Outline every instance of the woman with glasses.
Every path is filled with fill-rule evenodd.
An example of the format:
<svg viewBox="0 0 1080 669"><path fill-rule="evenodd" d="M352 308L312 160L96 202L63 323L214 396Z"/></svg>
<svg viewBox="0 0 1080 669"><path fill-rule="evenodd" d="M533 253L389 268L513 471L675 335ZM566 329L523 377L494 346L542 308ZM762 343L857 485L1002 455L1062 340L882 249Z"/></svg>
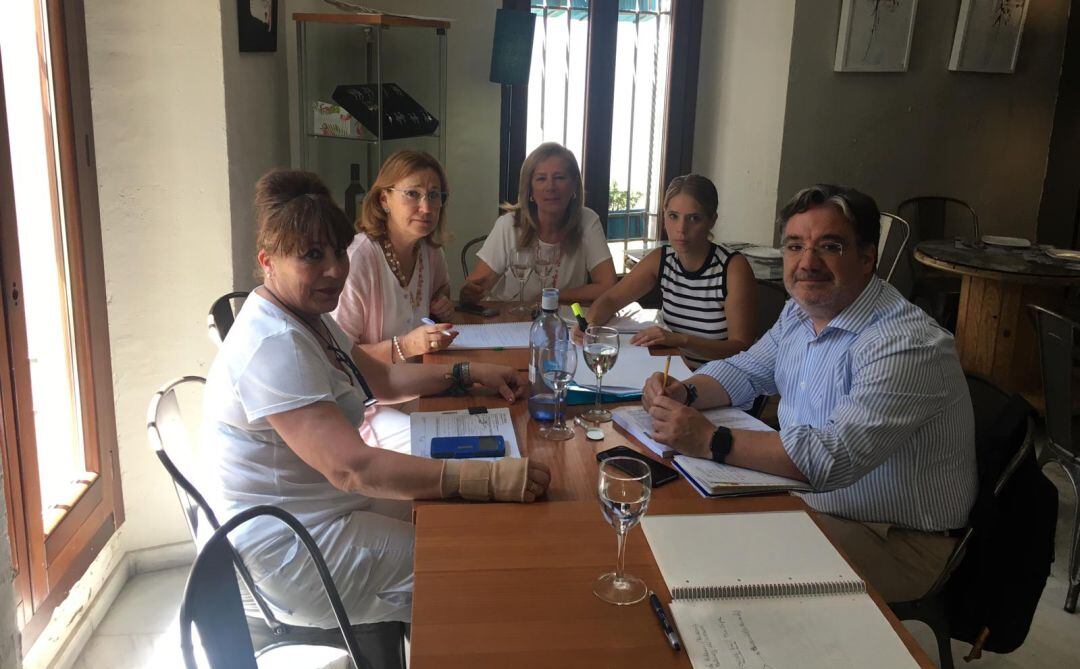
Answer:
<svg viewBox="0 0 1080 669"><path fill-rule="evenodd" d="M580 170L573 154L558 143L544 143L531 152L522 164L517 204L503 204L504 215L497 219L491 232L477 255L480 260L461 287L461 302L478 302L486 296L495 301L508 301L516 298L524 280L523 300L536 300L544 286L559 288L561 302L591 302L617 282L614 265L598 215L583 205L583 193ZM522 281L509 272L514 250L531 249L533 263L550 265L550 270L526 272Z"/></svg>
<svg viewBox="0 0 1080 669"><path fill-rule="evenodd" d="M642 297L659 284L662 299L661 316L663 325L650 327L635 335L630 342L644 346L666 346L679 348L692 370L706 361L728 357L748 348L753 342L756 334L755 313L756 283L750 265L742 255L710 240L717 217L718 195L714 184L706 177L693 174L674 178L665 193L662 213L668 244L652 252L639 262L623 280L596 300L587 313L589 325L603 325L619 310ZM581 338L580 330L575 327L575 338Z"/></svg>
<svg viewBox="0 0 1080 669"><path fill-rule="evenodd" d="M439 461L371 447L358 432L366 407L376 402L400 402L419 395L465 390L475 382L493 389L511 403L524 392L514 369L493 365L392 365L365 352L327 315L337 304L349 272L348 248L353 227L315 174L284 170L268 173L255 185L258 261L265 280L249 296L211 366L205 388L203 455L210 503L223 519L256 504L274 504L297 516L318 542L354 624L410 620L414 536L408 500L456 497L479 500L532 501L543 493L550 478L544 465L510 457L493 461ZM255 521L231 534L258 584L283 622L328 628L336 625L309 558L298 556L293 535L277 523Z"/></svg>

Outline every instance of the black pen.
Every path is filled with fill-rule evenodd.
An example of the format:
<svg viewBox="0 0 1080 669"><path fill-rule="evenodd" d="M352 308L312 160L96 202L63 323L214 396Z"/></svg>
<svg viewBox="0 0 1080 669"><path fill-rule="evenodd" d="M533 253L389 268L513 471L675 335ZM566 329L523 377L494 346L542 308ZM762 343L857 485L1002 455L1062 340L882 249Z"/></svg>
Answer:
<svg viewBox="0 0 1080 669"><path fill-rule="evenodd" d="M651 592L649 598L651 606L660 624L670 646L676 651L681 650L681 646L679 638L676 632L671 625L666 615L660 600L656 594Z"/></svg>

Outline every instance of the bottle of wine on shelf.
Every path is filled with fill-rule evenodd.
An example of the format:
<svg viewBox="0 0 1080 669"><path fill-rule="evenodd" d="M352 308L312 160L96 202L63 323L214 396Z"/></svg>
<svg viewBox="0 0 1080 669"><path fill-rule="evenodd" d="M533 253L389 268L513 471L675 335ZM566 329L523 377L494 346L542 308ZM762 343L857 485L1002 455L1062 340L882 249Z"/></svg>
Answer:
<svg viewBox="0 0 1080 669"><path fill-rule="evenodd" d="M344 205L345 212L350 222L355 223L361 210L365 192L363 185L360 182L360 164L353 163L350 167L351 171L350 183L345 192Z"/></svg>

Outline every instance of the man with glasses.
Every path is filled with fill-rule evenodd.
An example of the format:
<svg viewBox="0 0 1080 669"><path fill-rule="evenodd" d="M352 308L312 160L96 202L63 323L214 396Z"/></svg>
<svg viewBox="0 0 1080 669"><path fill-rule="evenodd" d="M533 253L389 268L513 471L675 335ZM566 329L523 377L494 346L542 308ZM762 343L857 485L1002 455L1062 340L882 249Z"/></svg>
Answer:
<svg viewBox="0 0 1080 669"><path fill-rule="evenodd" d="M956 543L955 530L964 526L976 494L973 410L952 336L875 274L880 212L872 198L849 187L818 185L800 191L780 211L785 286L791 297L774 326L750 349L730 358L709 363L683 382L653 376L645 385L643 401L654 422L654 438L682 453L809 482L813 492L803 496L808 505L819 511L830 535L888 602L921 598L934 583ZM756 396L780 394L779 433L731 430L713 425L698 410L718 406L748 407Z"/></svg>

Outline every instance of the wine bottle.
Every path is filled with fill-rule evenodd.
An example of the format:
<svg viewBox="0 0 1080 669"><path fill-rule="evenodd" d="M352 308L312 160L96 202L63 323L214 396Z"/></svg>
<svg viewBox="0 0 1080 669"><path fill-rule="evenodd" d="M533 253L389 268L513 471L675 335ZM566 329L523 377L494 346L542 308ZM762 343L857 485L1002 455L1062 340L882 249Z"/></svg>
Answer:
<svg viewBox="0 0 1080 669"><path fill-rule="evenodd" d="M364 188L360 182L360 164L353 163L350 167L351 171L350 183L345 192L344 207L346 215L350 222L355 223L359 214L362 209L362 205L365 194Z"/></svg>

